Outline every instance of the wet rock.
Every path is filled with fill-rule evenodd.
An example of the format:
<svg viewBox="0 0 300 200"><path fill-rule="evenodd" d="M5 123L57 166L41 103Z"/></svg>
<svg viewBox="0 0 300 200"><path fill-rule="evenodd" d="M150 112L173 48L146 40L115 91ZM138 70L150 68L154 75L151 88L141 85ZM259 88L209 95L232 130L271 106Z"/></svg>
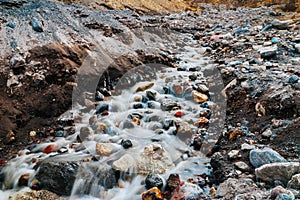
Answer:
<svg viewBox="0 0 300 200"><path fill-rule="evenodd" d="M146 96L149 100L154 101L156 100L156 93L151 91L146 91Z"/></svg>
<svg viewBox="0 0 300 200"><path fill-rule="evenodd" d="M159 175L158 174L154 174L150 173L151 174L148 174L145 180L147 190L148 189L152 188L154 187L158 187L156 188L162 189L162 188L164 184L163 178Z"/></svg>
<svg viewBox="0 0 300 200"><path fill-rule="evenodd" d="M96 91L95 98L96 101L103 101L104 99L104 95L99 92L100 91Z"/></svg>
<svg viewBox="0 0 300 200"><path fill-rule="evenodd" d="M217 189L216 193L216 197L221 198L228 200L234 199L237 195L243 194L251 192L252 194L258 188L256 184L250 179L238 179L230 178L225 181L226 182L221 183Z"/></svg>
<svg viewBox="0 0 300 200"><path fill-rule="evenodd" d="M183 93L183 88L181 84L172 84L171 89L171 90L174 95L174 96L181 97Z"/></svg>
<svg viewBox="0 0 300 200"><path fill-rule="evenodd" d="M121 146L122 145L124 149L127 149L133 146L131 140L122 140L121 142Z"/></svg>
<svg viewBox="0 0 300 200"><path fill-rule="evenodd" d="M91 128L87 127L81 127L80 130L79 137L81 141L83 141L89 139L93 133L93 130Z"/></svg>
<svg viewBox="0 0 300 200"><path fill-rule="evenodd" d="M96 146L96 152L101 155L105 156L109 156L113 151L113 147L112 144L108 143L97 143Z"/></svg>
<svg viewBox="0 0 300 200"><path fill-rule="evenodd" d="M107 97L111 96L111 92L106 88L101 87L101 88L98 89L100 93L106 97Z"/></svg>
<svg viewBox="0 0 300 200"><path fill-rule="evenodd" d="M168 99L164 99L161 103L161 109L164 111L170 111L174 108L180 108L180 104L177 102L173 100Z"/></svg>
<svg viewBox="0 0 300 200"><path fill-rule="evenodd" d="M57 130L54 134L54 137L64 137L65 136L64 131L60 130L58 132Z"/></svg>
<svg viewBox="0 0 300 200"><path fill-rule="evenodd" d="M31 21L31 25L34 31L39 32L43 32L43 28L41 23L35 18L32 18Z"/></svg>
<svg viewBox="0 0 300 200"><path fill-rule="evenodd" d="M131 168L135 168L136 166L136 162L134 158L130 155L128 154L126 154L119 159L113 162L112 167L114 169L118 171L125 172L129 171Z"/></svg>
<svg viewBox="0 0 300 200"><path fill-rule="evenodd" d="M274 200L272 199L277 200L291 200L295 199L294 194L290 191L286 189L281 186L276 186L278 187L273 188L271 191L269 199Z"/></svg>
<svg viewBox="0 0 300 200"><path fill-rule="evenodd" d="M193 132L193 131L189 123L180 121L176 121L174 122L176 129L176 136L181 140L185 142L188 142L192 140Z"/></svg>
<svg viewBox="0 0 300 200"><path fill-rule="evenodd" d="M160 190L156 187L154 187L150 189L142 194L142 200L163 200L162 194Z"/></svg>
<svg viewBox="0 0 300 200"><path fill-rule="evenodd" d="M41 184L43 189L48 190L55 193L59 195L70 195L72 190L73 185L76 178L77 171L79 167L79 163L78 162L70 161L58 161L44 160L39 166L39 168L35 177L37 179L38 179Z"/></svg>
<svg viewBox="0 0 300 200"><path fill-rule="evenodd" d="M178 191L174 193L171 199L174 198L174 199L178 199L193 200L202 199L201 196L202 198L203 191L198 185L186 182L181 186L180 187Z"/></svg>
<svg viewBox="0 0 300 200"><path fill-rule="evenodd" d="M280 154L275 151L271 149L266 149L262 150L258 149L254 149L250 151L250 155L249 160L250 158L250 163L256 168L257 168L263 165L271 163L280 162L286 162L286 161Z"/></svg>
<svg viewBox="0 0 300 200"><path fill-rule="evenodd" d="M42 152L46 154L49 154L57 150L57 146L56 148L55 144L50 144L44 148Z"/></svg>
<svg viewBox="0 0 300 200"><path fill-rule="evenodd" d="M144 107L145 106L141 103L134 103L133 105L133 109L143 109Z"/></svg>
<svg viewBox="0 0 300 200"><path fill-rule="evenodd" d="M68 200L65 198L59 197L58 195L49 191L45 190L33 191L35 190L30 190L25 192L21 191L16 193L16 194L9 196L8 200L43 200Z"/></svg>
<svg viewBox="0 0 300 200"><path fill-rule="evenodd" d="M208 100L208 96L207 95L194 90L192 93L192 94L194 98L194 102L198 103L202 103L207 101Z"/></svg>
<svg viewBox="0 0 300 200"><path fill-rule="evenodd" d="M18 181L18 186L28 186L30 175L31 174L27 173L22 175L21 176Z"/></svg>
<svg viewBox="0 0 300 200"><path fill-rule="evenodd" d="M137 163L138 172L142 174L150 174L148 173L162 174L171 169L175 166L174 165L169 154L168 153L160 144L151 144L147 146L146 146L140 156Z"/></svg>
<svg viewBox="0 0 300 200"><path fill-rule="evenodd" d="M136 89L136 92L142 92L149 89L155 85L153 84L155 83L151 82L147 84L139 87Z"/></svg>
<svg viewBox="0 0 300 200"><path fill-rule="evenodd" d="M174 116L179 118L183 116L183 111L180 110L178 111L174 114Z"/></svg>
<svg viewBox="0 0 300 200"><path fill-rule="evenodd" d="M299 172L299 168L300 164L296 162L287 162L283 163L276 163L266 164L256 169L255 168L255 172L256 178L271 184L275 183L273 182L275 181L280 181L284 184L286 185L293 175L297 174Z"/></svg>
<svg viewBox="0 0 300 200"><path fill-rule="evenodd" d="M250 167L244 162L240 161L235 163L234 162L235 167L240 170L244 172L251 170L250 169Z"/></svg>
<svg viewBox="0 0 300 200"><path fill-rule="evenodd" d="M295 174L297 175L293 175L290 181L288 182L287 187L288 188L294 189L300 191L300 174Z"/></svg>
<svg viewBox="0 0 300 200"><path fill-rule="evenodd" d="M236 139L236 138L244 133L242 130L237 128L238 129L236 129L231 132L230 133L229 137L229 141L232 141Z"/></svg>
<svg viewBox="0 0 300 200"><path fill-rule="evenodd" d="M97 105L96 108L96 114L101 114L105 111L109 111L109 105L107 104L99 104L101 105Z"/></svg>
<svg viewBox="0 0 300 200"><path fill-rule="evenodd" d="M9 27L13 29L15 28L15 23L14 22L10 22L6 25Z"/></svg>
<svg viewBox="0 0 300 200"><path fill-rule="evenodd" d="M289 29L290 28L290 24L294 21L290 20L281 21L277 19L274 19L271 23L272 27L283 30L285 29Z"/></svg>
<svg viewBox="0 0 300 200"><path fill-rule="evenodd" d="M181 184L181 182L179 174L170 174L170 175L167 180L167 183L166 190L171 191L171 192L174 191L174 190L179 188Z"/></svg>

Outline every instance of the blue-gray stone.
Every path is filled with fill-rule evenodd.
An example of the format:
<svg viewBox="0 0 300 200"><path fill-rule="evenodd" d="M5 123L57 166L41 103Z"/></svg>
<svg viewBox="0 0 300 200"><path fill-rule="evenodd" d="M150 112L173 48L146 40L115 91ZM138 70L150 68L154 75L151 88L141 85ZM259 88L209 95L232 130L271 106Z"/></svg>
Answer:
<svg viewBox="0 0 300 200"><path fill-rule="evenodd" d="M15 28L15 24L12 22L10 22L6 25L11 28Z"/></svg>
<svg viewBox="0 0 300 200"><path fill-rule="evenodd" d="M297 81L298 83L299 77L296 75L292 75L291 77L290 75L288 82L292 84L296 83Z"/></svg>
<svg viewBox="0 0 300 200"><path fill-rule="evenodd" d="M277 199L280 200L295 200L295 198L288 196L290 195L284 194L280 194L279 198Z"/></svg>
<svg viewBox="0 0 300 200"><path fill-rule="evenodd" d="M43 32L43 29L41 24L37 19L33 18L32 17L31 24L33 28L33 30L37 31L38 32Z"/></svg>
<svg viewBox="0 0 300 200"><path fill-rule="evenodd" d="M254 149L250 151L250 163L256 168L257 168L263 165L271 163L282 162L286 162L286 161L280 154L275 151L271 149L262 150L258 149Z"/></svg>

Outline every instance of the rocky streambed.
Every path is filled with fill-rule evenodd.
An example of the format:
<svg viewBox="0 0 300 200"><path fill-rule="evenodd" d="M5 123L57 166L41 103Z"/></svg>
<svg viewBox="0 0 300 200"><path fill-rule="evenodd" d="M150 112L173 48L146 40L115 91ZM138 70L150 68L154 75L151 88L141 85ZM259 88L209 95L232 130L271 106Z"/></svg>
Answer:
<svg viewBox="0 0 300 200"><path fill-rule="evenodd" d="M297 13L277 13L271 7L249 8L232 8L203 4L201 12L189 12L161 15L150 15L126 11L95 11L79 5L63 5L46 1L1 1L1 57L1 87L4 92L1 98L1 181L1 198L10 199L153 199L299 199L299 152L300 58L300 37Z"/></svg>

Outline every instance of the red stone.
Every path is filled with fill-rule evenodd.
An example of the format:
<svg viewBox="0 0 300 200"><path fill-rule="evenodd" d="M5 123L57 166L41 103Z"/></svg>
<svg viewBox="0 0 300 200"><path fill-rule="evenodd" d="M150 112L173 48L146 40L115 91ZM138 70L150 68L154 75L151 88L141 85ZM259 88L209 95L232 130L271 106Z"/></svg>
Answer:
<svg viewBox="0 0 300 200"><path fill-rule="evenodd" d="M109 112L107 111L103 111L101 115L104 116L110 115L109 114Z"/></svg>
<svg viewBox="0 0 300 200"><path fill-rule="evenodd" d="M176 112L174 116L177 117L182 117L183 116L183 112L180 110Z"/></svg>
<svg viewBox="0 0 300 200"><path fill-rule="evenodd" d="M46 154L48 154L54 151L55 147L55 145L53 144L51 144L47 146L42 152Z"/></svg>
<svg viewBox="0 0 300 200"><path fill-rule="evenodd" d="M0 165L5 165L6 161L4 159L0 159Z"/></svg>

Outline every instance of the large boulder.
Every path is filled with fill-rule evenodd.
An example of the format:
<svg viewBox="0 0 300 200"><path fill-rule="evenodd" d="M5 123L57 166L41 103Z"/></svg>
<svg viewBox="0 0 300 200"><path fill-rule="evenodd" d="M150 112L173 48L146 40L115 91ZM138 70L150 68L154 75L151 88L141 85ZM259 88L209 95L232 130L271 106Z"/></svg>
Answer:
<svg viewBox="0 0 300 200"><path fill-rule="evenodd" d="M300 163L296 162L287 162L283 163L273 163L264 165L256 169L255 170L255 174L257 179L270 183L274 183L274 181L281 181L282 183L286 185L293 175L299 173L300 167Z"/></svg>

